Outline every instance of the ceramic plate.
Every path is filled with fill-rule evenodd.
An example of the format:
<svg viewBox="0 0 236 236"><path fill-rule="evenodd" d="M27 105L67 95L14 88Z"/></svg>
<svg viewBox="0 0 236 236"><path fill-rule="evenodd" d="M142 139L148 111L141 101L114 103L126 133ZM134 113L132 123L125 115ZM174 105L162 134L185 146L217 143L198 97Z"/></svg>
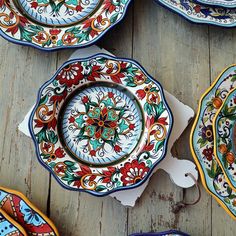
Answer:
<svg viewBox="0 0 236 236"><path fill-rule="evenodd" d="M169 9L190 21L195 23L199 23L210 24L225 27L235 27L236 25L236 9L229 9L217 7L213 7L202 5L197 3L192 0L155 0L156 2Z"/></svg>
<svg viewBox="0 0 236 236"><path fill-rule="evenodd" d="M43 236L59 236L57 229L47 216L46 216L35 207L24 195L19 192L12 190L6 188L0 187L0 208L5 212L19 224L24 228L28 235Z"/></svg>
<svg viewBox="0 0 236 236"><path fill-rule="evenodd" d="M27 236L27 234L23 228L15 221L10 217L1 209L0 210L0 236Z"/></svg>
<svg viewBox="0 0 236 236"><path fill-rule="evenodd" d="M168 231L161 232L155 233L140 233L129 235L132 236L191 236L187 234L179 231L177 230L170 230Z"/></svg>
<svg viewBox="0 0 236 236"><path fill-rule="evenodd" d="M195 1L201 4L205 4L210 5L213 7L220 6L218 7L231 8L236 8L236 1L234 0L197 0Z"/></svg>
<svg viewBox="0 0 236 236"><path fill-rule="evenodd" d="M221 168L218 164L215 157L214 153L214 149L213 120L217 112L220 108L227 95L236 85L236 66L231 66L224 71L202 97L200 102L198 114L192 129L191 135L190 142L192 153L197 164L200 172L202 181L204 186L216 199L231 216L236 219L236 192L231 189L228 184L225 176Z"/></svg>
<svg viewBox="0 0 236 236"><path fill-rule="evenodd" d="M214 138L214 152L217 159L231 187L236 191L236 169L235 150L235 146L236 142L235 137L236 125L235 127L236 115L236 90L233 90L228 96L225 100L224 104L219 110L216 115L213 124L214 122L213 128L215 140Z"/></svg>
<svg viewBox="0 0 236 236"><path fill-rule="evenodd" d="M49 50L64 48L78 47L82 47L90 45L97 41L101 36L122 19L131 0L113 1L115 0L66 0L62 1L58 0L2 0L0 3L0 34L5 38L12 42L27 45L33 46L40 49Z"/></svg>
<svg viewBox="0 0 236 236"><path fill-rule="evenodd" d="M35 142L38 157L41 163L49 169L63 187L68 189L86 191L95 195L102 196L118 190L136 187L145 181L153 169L164 157L166 150L167 142L172 126L172 116L164 98L161 86L150 77L138 63L127 59L120 59L103 54L98 54L90 58L70 60L60 68L52 79L43 85L39 92L37 103L31 115L29 124L32 136Z"/></svg>

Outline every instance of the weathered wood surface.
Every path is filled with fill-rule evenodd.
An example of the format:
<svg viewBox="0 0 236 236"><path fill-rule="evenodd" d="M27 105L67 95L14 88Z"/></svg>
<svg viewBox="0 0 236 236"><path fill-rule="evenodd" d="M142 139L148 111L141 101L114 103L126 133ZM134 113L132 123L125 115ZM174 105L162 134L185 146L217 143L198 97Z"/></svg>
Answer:
<svg viewBox="0 0 236 236"><path fill-rule="evenodd" d="M171 206L184 197L189 200L195 199L195 188L184 191L172 184L167 175L160 171L153 176L148 187L134 208L126 208L110 197L96 198L86 194L70 192L63 189L51 178L46 170L40 165L36 159L32 141L16 130L17 126L36 98L36 93L40 85L52 76L56 69L69 57L73 50L68 50L52 53L46 53L30 48L13 45L0 38L0 131L0 185L20 190L30 198L39 207L50 216L57 226L62 236L85 236L89 235L114 236L125 235L136 232L159 231L173 228L180 229L196 236L224 235L231 236L235 235L236 229L235 223L202 187L202 198L199 204L188 208L177 214L171 213ZM227 66L236 62L236 29L224 29L203 25L191 24L173 13L157 5L152 1L135 0L129 9L125 20L105 36L98 44L119 56L133 58L140 62L148 71L163 84L164 88L175 95L186 104L191 106L196 110L200 96L220 72ZM188 145L190 126L173 149L174 153L185 159L192 159Z"/></svg>

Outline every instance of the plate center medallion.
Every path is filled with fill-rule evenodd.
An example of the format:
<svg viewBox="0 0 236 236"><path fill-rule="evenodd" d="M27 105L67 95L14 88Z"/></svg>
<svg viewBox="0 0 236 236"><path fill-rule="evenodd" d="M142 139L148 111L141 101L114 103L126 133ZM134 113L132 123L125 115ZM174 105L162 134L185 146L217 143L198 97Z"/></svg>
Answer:
<svg viewBox="0 0 236 236"><path fill-rule="evenodd" d="M17 6L19 7L23 14L27 14L28 17L37 22L47 26L67 26L72 25L79 22L88 17L95 11L103 0L17 0Z"/></svg>
<svg viewBox="0 0 236 236"><path fill-rule="evenodd" d="M143 116L139 105L135 97L124 88L119 86L112 87L108 85L104 84L104 86L94 86L91 88L85 88L74 93L71 98L67 101L62 110L59 127L61 134L61 142L66 146L66 150L72 155L72 157L84 163L94 166L104 166L120 162L130 154L138 145L143 129Z"/></svg>

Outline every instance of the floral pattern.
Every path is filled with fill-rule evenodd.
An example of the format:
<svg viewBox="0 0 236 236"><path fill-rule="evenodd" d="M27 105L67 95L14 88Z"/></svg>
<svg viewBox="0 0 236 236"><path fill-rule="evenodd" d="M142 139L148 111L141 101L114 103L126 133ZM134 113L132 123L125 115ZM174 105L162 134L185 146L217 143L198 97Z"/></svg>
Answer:
<svg viewBox="0 0 236 236"><path fill-rule="evenodd" d="M65 141L67 147L75 157L91 165L110 164L123 158L127 155L132 152L137 145L137 140L139 140L142 132L142 117L140 108L137 103L124 93L124 88L119 88L122 89L108 87L104 84L103 86L97 86L93 88L85 88L78 96L78 94L70 101L65 109L64 116L62 114L62 135Z"/></svg>
<svg viewBox="0 0 236 236"><path fill-rule="evenodd" d="M193 22L196 23L200 23L211 24L226 27L235 27L236 25L236 9L228 9L220 7L213 7L199 4L192 0L154 0L158 3L172 10L182 16L188 20Z"/></svg>
<svg viewBox="0 0 236 236"><path fill-rule="evenodd" d="M236 219L236 192L231 189L224 174L222 169L218 163L216 158L214 154L214 142L215 138L212 126L213 126L213 121L216 115L223 103L227 95L230 91L236 87L236 66L232 66L227 68L204 95L201 100L200 107L195 123L192 129L191 140L192 153L199 167L199 171L201 172L202 181L207 190L208 190L227 211L230 214Z"/></svg>
<svg viewBox="0 0 236 236"><path fill-rule="evenodd" d="M3 188L1 188L0 191L0 209L2 209L18 223L26 230L27 234L27 235L44 236L57 236L59 235L56 228L55 227L51 221L34 207L21 193Z"/></svg>
<svg viewBox="0 0 236 236"><path fill-rule="evenodd" d="M18 5L12 0L2 0L0 3L0 15L2 16L2 20L0 23L0 34L11 41L33 46L40 49L49 50L68 47L81 47L89 45L93 43L101 37L105 32L122 19L131 0L120 0L122 1L106 0L102 1L96 0L91 0L87 1L81 0L52 1L44 0L34 0L28 1L24 0L20 0ZM25 17L25 11L29 15ZM23 11L21 8L24 6Z"/></svg>
<svg viewBox="0 0 236 236"><path fill-rule="evenodd" d="M40 89L38 101L31 115L29 123L32 136L35 142L38 158L53 174L61 185L67 189L85 191L95 195L105 195L118 190L137 186L147 179L152 170L164 157L168 139L172 125L172 115L164 99L160 85L156 82L136 63L130 60L116 58L105 55L97 55L85 60L78 59L65 63L52 79ZM61 76L65 68L72 70L75 63L83 76L78 80L74 80L74 73L67 73L73 79L61 80ZM115 162L104 164L104 160L112 160L112 156L117 158ZM90 161L97 160L98 167ZM142 94L142 100L138 99L139 94ZM71 154L72 148L75 155ZM88 158L85 164L84 158ZM59 115L62 119L58 120ZM69 141L65 142L68 137Z"/></svg>
<svg viewBox="0 0 236 236"><path fill-rule="evenodd" d="M235 131L236 109L236 101L235 90L233 90L228 96L225 101L223 105L216 115L216 117L214 121L215 143L214 142L216 153L216 157L224 172L231 187L236 189L236 174L235 169L236 165L235 152Z"/></svg>

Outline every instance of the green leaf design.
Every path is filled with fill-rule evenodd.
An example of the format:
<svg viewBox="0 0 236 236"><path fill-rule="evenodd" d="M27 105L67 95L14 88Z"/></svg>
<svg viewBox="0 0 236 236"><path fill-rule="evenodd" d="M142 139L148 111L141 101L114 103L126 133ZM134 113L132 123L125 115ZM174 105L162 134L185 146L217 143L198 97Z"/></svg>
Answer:
<svg viewBox="0 0 236 236"><path fill-rule="evenodd" d="M126 124L124 119L123 118L119 125L120 131L120 133L123 133L123 131L127 130L129 126Z"/></svg>
<svg viewBox="0 0 236 236"><path fill-rule="evenodd" d="M105 189L106 191L106 187L102 185L100 185L96 187L95 191L100 192L104 191Z"/></svg>
<svg viewBox="0 0 236 236"><path fill-rule="evenodd" d="M56 144L58 140L58 136L53 132L55 131L48 131L47 133L48 141L51 143Z"/></svg>
<svg viewBox="0 0 236 236"><path fill-rule="evenodd" d="M155 151L157 152L164 146L165 140L163 140L158 142L157 142L155 146Z"/></svg>

